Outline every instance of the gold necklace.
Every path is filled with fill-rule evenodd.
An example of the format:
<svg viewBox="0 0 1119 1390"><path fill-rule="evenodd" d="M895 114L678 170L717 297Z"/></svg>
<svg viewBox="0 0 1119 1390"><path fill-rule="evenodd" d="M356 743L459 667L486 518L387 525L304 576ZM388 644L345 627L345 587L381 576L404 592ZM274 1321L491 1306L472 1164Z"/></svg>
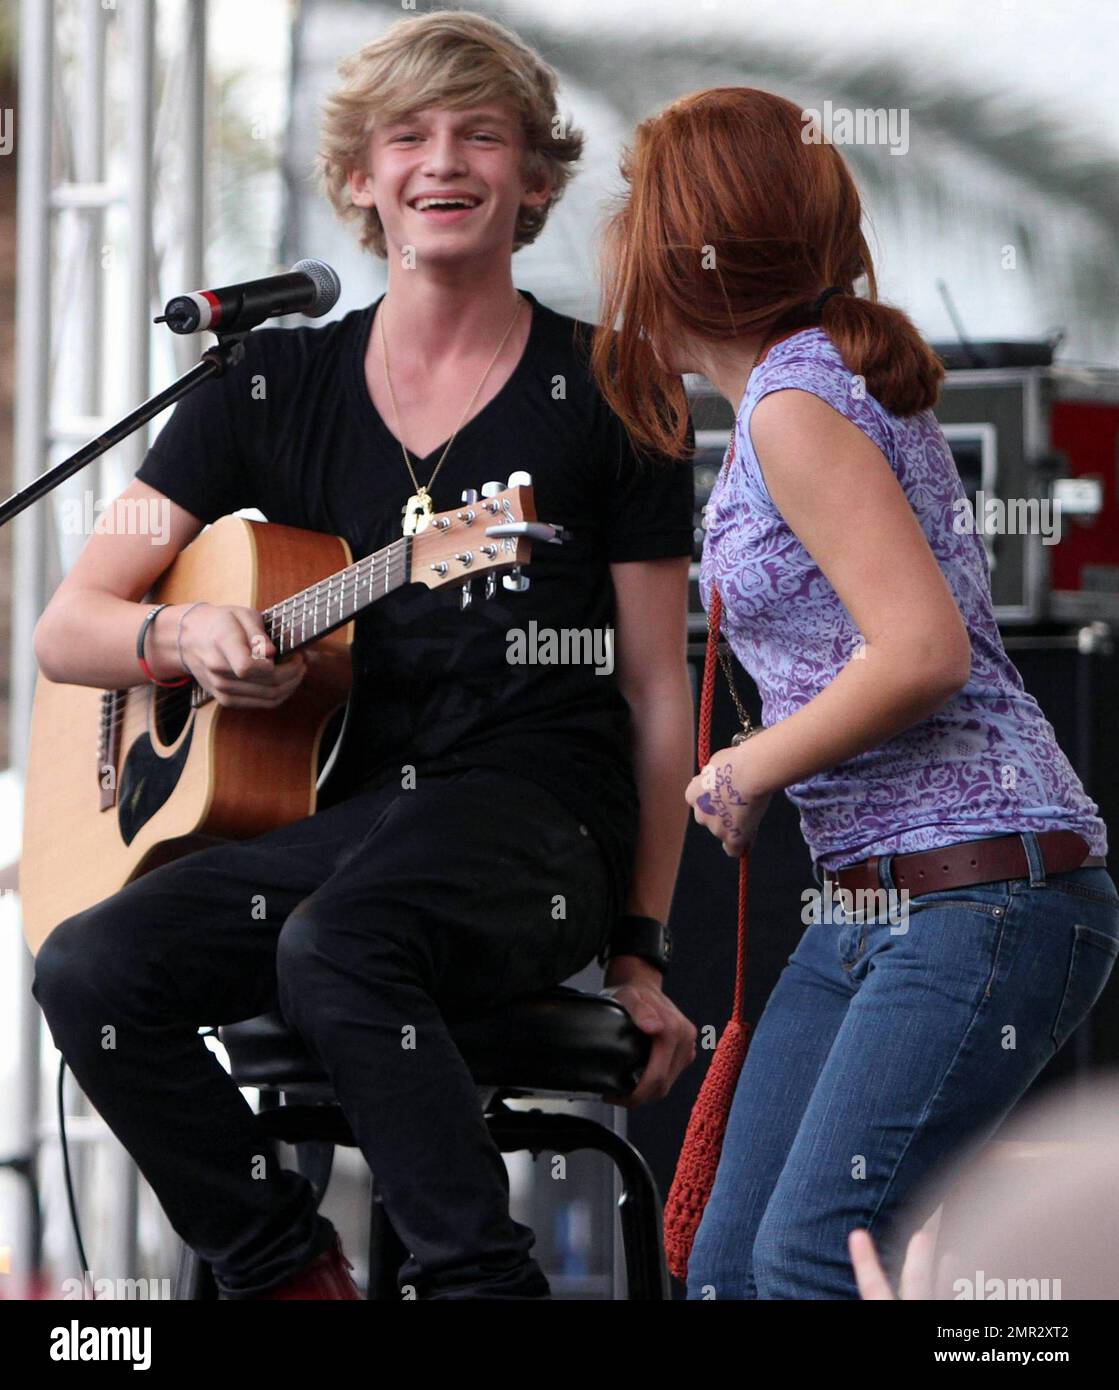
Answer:
<svg viewBox="0 0 1119 1390"><path fill-rule="evenodd" d="M403 442L398 410L391 382L384 328L383 304L377 315L381 342L386 384L393 412L396 433L415 491L402 508L403 521L402 526L404 535L414 535L424 530L434 515L434 508L429 491L455 439L506 342L512 330L524 300L518 290L514 313L498 346L467 404L426 485L419 485L408 451Z"/></svg>

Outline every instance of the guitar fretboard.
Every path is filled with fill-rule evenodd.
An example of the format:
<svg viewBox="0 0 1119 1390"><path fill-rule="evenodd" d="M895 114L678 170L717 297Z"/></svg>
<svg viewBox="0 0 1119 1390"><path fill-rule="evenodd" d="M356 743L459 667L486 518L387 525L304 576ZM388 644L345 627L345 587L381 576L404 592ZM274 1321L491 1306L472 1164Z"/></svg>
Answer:
<svg viewBox="0 0 1119 1390"><path fill-rule="evenodd" d="M401 537L381 549L323 580L292 595L262 612L265 631L275 646L277 658L298 650L346 623L358 613L407 582L411 571L411 537ZM195 683L191 688L191 703L194 708L214 698Z"/></svg>
<svg viewBox="0 0 1119 1390"><path fill-rule="evenodd" d="M280 655L295 651L347 622L357 613L405 583L410 573L410 537L403 537L367 557L263 611L265 629Z"/></svg>

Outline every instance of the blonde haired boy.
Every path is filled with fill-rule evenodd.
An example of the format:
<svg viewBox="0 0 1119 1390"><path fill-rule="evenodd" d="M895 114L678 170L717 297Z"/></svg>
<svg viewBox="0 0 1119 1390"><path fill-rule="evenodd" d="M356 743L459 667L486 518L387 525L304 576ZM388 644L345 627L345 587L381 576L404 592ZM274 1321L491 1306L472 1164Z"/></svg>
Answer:
<svg viewBox="0 0 1119 1390"><path fill-rule="evenodd" d="M39 624L37 654L53 678L114 688L137 683L134 642L145 608L134 600L204 524L243 506L259 507L269 520L346 536L356 559L462 502L463 492L522 469L533 474L538 515L571 531L567 544L535 548L527 591L477 595L464 611L454 591L406 585L359 615L353 652L355 681L342 747L315 816L252 840L218 845L163 866L54 930L38 955L34 992L79 1083L143 1169L181 1238L211 1265L223 1299L357 1298L338 1239L307 1181L261 1144L245 1103L196 1030L280 1008L328 1073L407 1256L398 1275L405 1296L446 1299L549 1297L528 1228L510 1219L506 1173L445 1020L562 982L615 942L606 982L654 1043L631 1105L662 1096L694 1053L695 1030L660 991L661 969L637 949L642 919L666 920L687 818L683 792L692 774L690 693L685 664L686 579L693 538L691 468L638 459L588 377L589 326L553 312L512 282L511 255L539 235L583 145L555 110L555 73L507 30L474 14L449 12L402 20L347 61L325 112L320 169L328 196L388 266L387 294L323 328L261 329L249 336L244 364L180 403L125 494L170 499L173 543L156 554L140 537L95 534ZM260 614L217 604L191 608L175 641L186 604L162 612L148 633L147 660L159 680L190 672L226 706L275 707L299 684L303 663L252 659ZM614 630L614 666L507 659L516 633ZM106 1053L98 1041L111 1022L122 1044Z"/></svg>

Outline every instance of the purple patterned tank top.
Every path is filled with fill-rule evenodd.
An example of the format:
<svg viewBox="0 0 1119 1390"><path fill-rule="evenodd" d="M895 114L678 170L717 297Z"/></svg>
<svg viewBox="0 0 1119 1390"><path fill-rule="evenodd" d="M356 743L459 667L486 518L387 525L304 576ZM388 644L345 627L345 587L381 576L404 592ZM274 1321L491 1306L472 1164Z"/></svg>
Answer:
<svg viewBox="0 0 1119 1390"><path fill-rule="evenodd" d="M852 376L827 334L813 327L775 344L752 374L737 414L734 461L720 475L706 509L706 534L700 576L701 600L709 610L711 581L717 582L723 601L722 633L762 694L762 723L772 726L797 711L835 678L862 640L839 598L770 498L750 439L749 421L756 402L774 390L793 388L814 393L859 427L882 452L896 475L952 590L971 638L971 674L967 684L930 717L875 748L786 788L814 862L829 872L871 855L908 852L1017 831L1075 830L1087 840L1092 854L1106 855L1106 829L1038 705L1006 653L992 610L987 555L980 535L954 532L952 503L966 495L949 448L932 410L901 419L888 413L871 395L852 393Z"/></svg>

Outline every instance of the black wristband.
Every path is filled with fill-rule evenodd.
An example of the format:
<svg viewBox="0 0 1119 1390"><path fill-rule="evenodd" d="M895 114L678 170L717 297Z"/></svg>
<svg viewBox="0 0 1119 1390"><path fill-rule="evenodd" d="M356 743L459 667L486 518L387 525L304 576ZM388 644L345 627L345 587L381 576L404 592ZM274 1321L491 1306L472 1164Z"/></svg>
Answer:
<svg viewBox="0 0 1119 1390"><path fill-rule="evenodd" d="M145 659L145 642L149 627L154 621L158 613L170 605L164 603L160 603L149 610L142 623L137 636L136 651L137 657L142 663Z"/></svg>
<svg viewBox="0 0 1119 1390"><path fill-rule="evenodd" d="M616 955L633 955L646 960L663 973L667 969L672 953L672 936L668 927L655 918L626 913L617 919L608 939L598 957L599 963L604 966Z"/></svg>

